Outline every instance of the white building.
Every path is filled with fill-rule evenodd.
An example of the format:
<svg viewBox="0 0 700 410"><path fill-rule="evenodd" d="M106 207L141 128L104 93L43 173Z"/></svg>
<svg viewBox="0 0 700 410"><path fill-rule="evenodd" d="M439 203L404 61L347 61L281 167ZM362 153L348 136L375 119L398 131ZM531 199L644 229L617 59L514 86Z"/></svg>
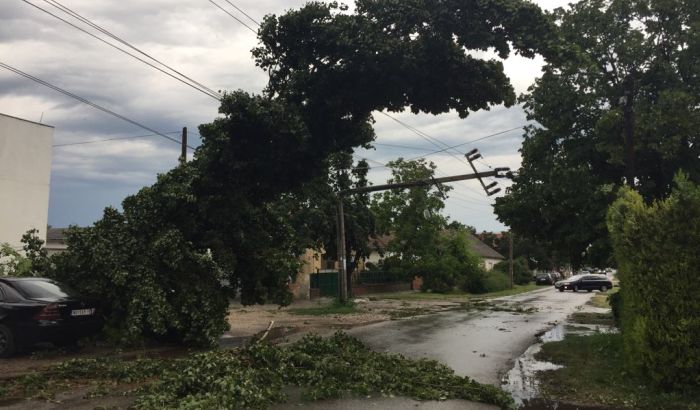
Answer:
<svg viewBox="0 0 700 410"><path fill-rule="evenodd" d="M5 115L0 113L0 243L7 243L18 249L22 246L20 239L27 230L38 229L40 238L45 239L47 230L52 150L54 128L49 126Z"/></svg>

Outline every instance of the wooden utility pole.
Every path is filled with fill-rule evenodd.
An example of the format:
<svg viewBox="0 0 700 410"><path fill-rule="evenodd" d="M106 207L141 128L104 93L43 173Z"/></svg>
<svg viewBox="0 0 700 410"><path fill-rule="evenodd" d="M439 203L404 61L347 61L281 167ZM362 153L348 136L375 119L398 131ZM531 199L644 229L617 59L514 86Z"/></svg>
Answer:
<svg viewBox="0 0 700 410"><path fill-rule="evenodd" d="M430 185L474 179L480 179L490 177L502 178L507 177L506 173L509 172L509 168L494 168L493 170L485 172L476 172L472 174L467 174L437 178L431 178L392 184L377 185L351 189L340 191L337 196L338 202L337 207L338 219L337 221L338 233L337 237L338 241L337 247L338 251L339 277L339 301L344 304L347 300L346 251L343 200L344 196L349 194L373 192L394 189L399 189Z"/></svg>
<svg viewBox="0 0 700 410"><path fill-rule="evenodd" d="M187 161L187 127L183 127L182 131L181 150L180 163L184 165Z"/></svg>
<svg viewBox="0 0 700 410"><path fill-rule="evenodd" d="M510 286L511 290L514 286L513 263L513 236L512 229L509 233L509 268Z"/></svg>

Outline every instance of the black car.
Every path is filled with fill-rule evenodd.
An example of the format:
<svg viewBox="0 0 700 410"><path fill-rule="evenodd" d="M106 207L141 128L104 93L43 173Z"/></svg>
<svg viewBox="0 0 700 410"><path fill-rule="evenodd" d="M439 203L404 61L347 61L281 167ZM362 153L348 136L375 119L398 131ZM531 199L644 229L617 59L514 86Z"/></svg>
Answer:
<svg viewBox="0 0 700 410"><path fill-rule="evenodd" d="M18 349L42 342L49 342L59 345L73 344L79 339L93 334L99 330L101 325L97 310L97 303L81 297L66 286L50 279L0 277L0 357L5 357L12 354Z"/></svg>
<svg viewBox="0 0 700 410"><path fill-rule="evenodd" d="M580 290L585 290L589 292L597 290L604 292L613 287L612 283L605 275L592 275L579 275L573 276L565 280L559 281L555 283L555 288L562 292L565 290L572 290L576 292Z"/></svg>
<svg viewBox="0 0 700 410"><path fill-rule="evenodd" d="M543 273L537 275L535 281L536 285L553 285L555 282L554 276L550 273Z"/></svg>

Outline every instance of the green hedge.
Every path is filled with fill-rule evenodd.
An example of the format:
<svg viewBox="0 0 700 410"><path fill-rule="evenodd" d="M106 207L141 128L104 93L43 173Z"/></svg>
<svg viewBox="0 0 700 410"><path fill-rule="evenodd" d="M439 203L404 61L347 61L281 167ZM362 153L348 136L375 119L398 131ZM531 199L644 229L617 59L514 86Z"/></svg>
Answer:
<svg viewBox="0 0 700 410"><path fill-rule="evenodd" d="M608 225L619 269L622 303L621 321L623 337L628 360L632 367L642 371L661 387L684 390L700 387L700 187L688 181L684 175L676 177L676 187L670 196L665 200L647 206L639 194L630 189L623 189L618 199L608 211Z"/></svg>

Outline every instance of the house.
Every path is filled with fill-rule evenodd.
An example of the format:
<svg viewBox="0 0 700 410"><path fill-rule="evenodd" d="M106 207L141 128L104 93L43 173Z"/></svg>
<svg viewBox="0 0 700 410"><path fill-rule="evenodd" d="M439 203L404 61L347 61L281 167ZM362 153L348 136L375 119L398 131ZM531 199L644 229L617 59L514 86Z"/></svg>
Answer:
<svg viewBox="0 0 700 410"><path fill-rule="evenodd" d="M492 270L496 264L506 259L505 257L473 235L469 235L468 239L471 245L471 250L482 259L483 266L486 271Z"/></svg>
<svg viewBox="0 0 700 410"><path fill-rule="evenodd" d="M44 246L49 256L54 254L61 253L67 250L67 245L65 239L65 232L68 228L48 228L47 230L46 241Z"/></svg>
<svg viewBox="0 0 700 410"><path fill-rule="evenodd" d="M497 263L503 261L505 257L484 243L475 236L470 234L468 237L470 244L470 250L482 259L482 263L485 270L488 271L492 270ZM385 251L388 245L393 238L393 235L386 235L370 239L371 247L374 249L367 259L367 263L377 264L385 255Z"/></svg>
<svg viewBox="0 0 700 410"><path fill-rule="evenodd" d="M318 291L319 284L312 284L311 275L316 273L317 280L333 282L328 285L332 288L337 285L336 277L338 268L335 255L328 255L323 250L319 251L308 249L300 258L301 268L289 287L296 299L307 299L319 296L313 292ZM369 238L369 245L373 250L367 258L358 264L355 274L372 268L382 259L387 256L386 250L390 242L395 238L392 234ZM482 259L483 268L488 271L492 270L495 264L505 259L501 254L482 242L475 235L469 235L470 250ZM419 289L421 284L415 283L406 284L406 289ZM359 284L357 292L353 284L353 289L355 293L359 292Z"/></svg>
<svg viewBox="0 0 700 410"><path fill-rule="evenodd" d="M21 237L29 230L37 229L40 238L45 239L47 229L54 127L6 115L0 113L0 196L0 243L8 243L15 249L22 249Z"/></svg>

